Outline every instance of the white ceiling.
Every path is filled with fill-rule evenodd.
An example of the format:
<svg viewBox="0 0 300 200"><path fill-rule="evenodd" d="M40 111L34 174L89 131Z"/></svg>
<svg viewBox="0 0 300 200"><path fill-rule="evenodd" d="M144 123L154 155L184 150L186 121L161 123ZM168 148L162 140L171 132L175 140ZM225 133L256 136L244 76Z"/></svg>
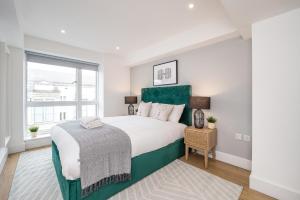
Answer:
<svg viewBox="0 0 300 200"><path fill-rule="evenodd" d="M18 47L22 47L23 45L23 39L22 35L23 33L20 27L15 7L15 5L14 1L6 0L1 0L0 3L0 41L3 41L10 45L12 45Z"/></svg>
<svg viewBox="0 0 300 200"><path fill-rule="evenodd" d="M251 27L252 23L283 13L296 8L300 8L300 0L220 0L234 25L238 28L242 36L246 39L251 37Z"/></svg>
<svg viewBox="0 0 300 200"><path fill-rule="evenodd" d="M127 58L129 66L148 61L166 54L177 52L181 49L188 49L224 39L241 35L245 38L249 38L251 31L251 24L255 21L281 13L295 8L300 7L300 0L15 0L17 5L17 10L21 27L25 34L59 42L99 52L109 52L119 54ZM187 8L189 3L195 3L195 8L191 10ZM60 34L60 29L66 29L66 34ZM120 50L116 52L115 46L120 46Z"/></svg>
<svg viewBox="0 0 300 200"><path fill-rule="evenodd" d="M195 1L196 7L193 11L188 10L187 6L190 0L25 0L19 0L19 2L23 18L22 24L24 29L25 34L36 36L94 50L107 52L110 51L114 52L117 45L121 47L120 53L125 54L135 51L165 39L171 36L194 27L200 24L210 23L227 17L220 3L215 0L199 0ZM62 28L66 30L67 34L63 35L59 32Z"/></svg>

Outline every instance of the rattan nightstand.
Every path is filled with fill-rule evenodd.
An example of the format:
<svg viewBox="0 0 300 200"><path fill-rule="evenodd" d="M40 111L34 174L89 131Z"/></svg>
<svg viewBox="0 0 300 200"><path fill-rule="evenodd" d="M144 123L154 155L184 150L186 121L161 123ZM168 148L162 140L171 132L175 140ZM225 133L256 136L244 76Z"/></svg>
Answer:
<svg viewBox="0 0 300 200"><path fill-rule="evenodd" d="M184 142L185 144L185 156L186 160L188 159L189 149L190 148L198 150L202 150L204 153L205 168L207 168L208 164L208 154L211 150L213 157L214 160L215 158L215 149L217 141L217 129L209 129L207 128L199 129L190 126L190 127L185 128Z"/></svg>

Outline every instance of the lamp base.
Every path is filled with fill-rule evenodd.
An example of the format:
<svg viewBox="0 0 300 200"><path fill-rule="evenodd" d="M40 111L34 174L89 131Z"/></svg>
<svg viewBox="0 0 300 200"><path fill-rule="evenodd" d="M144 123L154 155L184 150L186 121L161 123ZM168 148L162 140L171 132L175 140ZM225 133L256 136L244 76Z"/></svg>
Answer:
<svg viewBox="0 0 300 200"><path fill-rule="evenodd" d="M134 107L131 103L128 107L128 115L134 115Z"/></svg>
<svg viewBox="0 0 300 200"><path fill-rule="evenodd" d="M200 129L204 127L204 113L201 109L197 109L194 113L194 124L195 128L199 128Z"/></svg>

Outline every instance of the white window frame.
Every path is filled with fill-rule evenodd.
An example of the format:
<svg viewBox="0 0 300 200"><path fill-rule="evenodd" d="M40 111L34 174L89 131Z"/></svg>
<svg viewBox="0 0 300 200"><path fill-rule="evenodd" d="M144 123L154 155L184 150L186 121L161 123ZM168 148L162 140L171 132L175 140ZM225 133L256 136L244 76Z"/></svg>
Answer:
<svg viewBox="0 0 300 200"><path fill-rule="evenodd" d="M84 61L78 61L78 64L76 64L72 67L68 66L68 67L76 69L76 80L75 101L52 101L46 102L40 101L33 101L35 102L28 101L27 95L28 93L27 89L28 79L28 61L29 63L25 52L25 71L26 69L25 76L26 83L25 86L25 131L24 138L28 137L28 128L27 130L28 122L28 107L32 107L65 106L75 106L76 108L76 120L81 119L82 115L82 106L89 105L95 105L96 107L96 116L99 116L99 104L100 104L99 100L100 96L99 87L99 77L100 68L98 64L97 70L91 70L96 72L96 91L95 98L97 98L93 101L86 101L82 100L82 70L90 70L84 68L79 67L81 62L88 63ZM75 62L78 60L69 59L71 60ZM57 65L60 66L64 67L64 65ZM44 132L43 132L42 134L48 134ZM67 59L69 58L60 58L63 59ZM92 64L96 65L95 63ZM40 62L35 62L38 63Z"/></svg>

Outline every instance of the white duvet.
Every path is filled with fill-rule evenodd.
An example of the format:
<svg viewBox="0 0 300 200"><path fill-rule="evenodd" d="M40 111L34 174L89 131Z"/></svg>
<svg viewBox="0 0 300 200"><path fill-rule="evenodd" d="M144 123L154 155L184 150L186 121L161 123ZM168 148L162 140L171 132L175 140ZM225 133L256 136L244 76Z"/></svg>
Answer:
<svg viewBox="0 0 300 200"><path fill-rule="evenodd" d="M156 150L176 141L178 139L183 138L184 129L186 125L179 123L172 122L162 121L148 117L134 116L120 116L116 117L111 117L103 118L103 122L117 127L121 129L128 134L131 140L132 150L132 157L145 153ZM62 169L62 173L66 179L70 180L74 180L80 177L79 147L79 146L75 139L67 132L63 129L57 126L52 128L51 136L53 140L57 146L59 153L61 161Z"/></svg>

